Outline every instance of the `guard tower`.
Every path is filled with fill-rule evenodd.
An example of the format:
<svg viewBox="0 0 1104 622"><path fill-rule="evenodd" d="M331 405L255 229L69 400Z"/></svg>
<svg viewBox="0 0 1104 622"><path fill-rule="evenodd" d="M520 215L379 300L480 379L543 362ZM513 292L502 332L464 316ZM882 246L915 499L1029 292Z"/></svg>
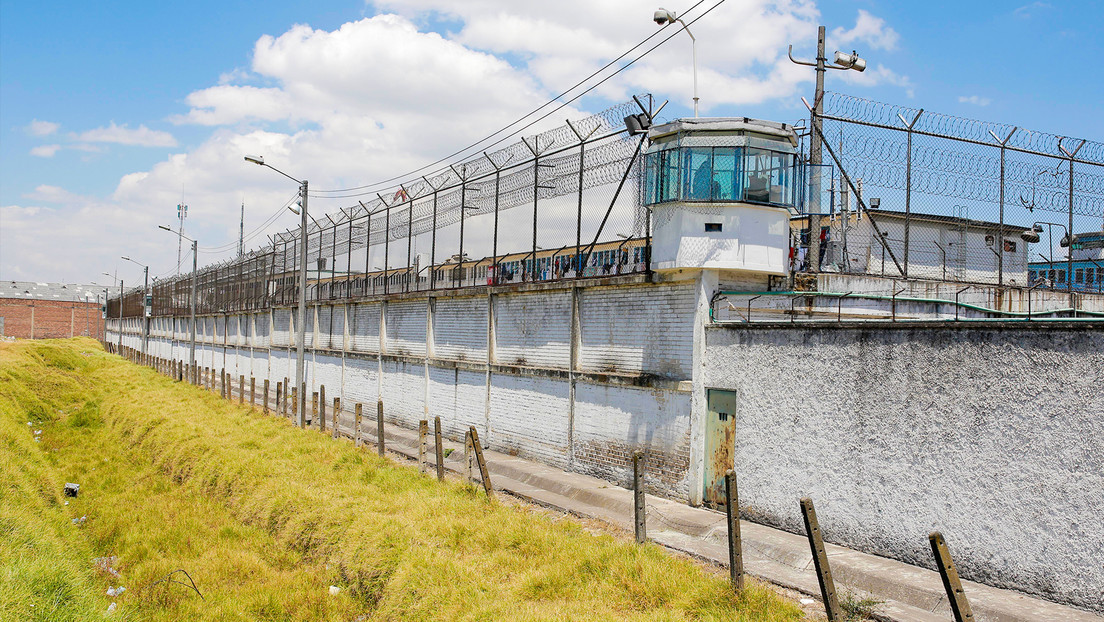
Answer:
<svg viewBox="0 0 1104 622"><path fill-rule="evenodd" d="M700 268L746 271L774 275L788 275L789 264L790 232L789 221L798 201L796 152L797 138L793 128L785 124L746 118L687 118L656 126L649 129L650 146L645 157L643 202L653 213L652 268L657 271Z"/></svg>

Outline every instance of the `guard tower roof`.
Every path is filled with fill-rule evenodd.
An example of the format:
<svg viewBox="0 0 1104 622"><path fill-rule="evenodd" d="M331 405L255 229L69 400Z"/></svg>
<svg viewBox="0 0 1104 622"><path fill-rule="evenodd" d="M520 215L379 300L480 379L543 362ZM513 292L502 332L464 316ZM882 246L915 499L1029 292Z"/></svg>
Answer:
<svg viewBox="0 0 1104 622"><path fill-rule="evenodd" d="M749 133L763 135L787 141L793 146L797 147L797 136L792 125L770 121L741 117L718 117L714 118L682 118L660 125L656 125L649 129L649 139L655 141L674 134L701 133L732 133L736 134Z"/></svg>

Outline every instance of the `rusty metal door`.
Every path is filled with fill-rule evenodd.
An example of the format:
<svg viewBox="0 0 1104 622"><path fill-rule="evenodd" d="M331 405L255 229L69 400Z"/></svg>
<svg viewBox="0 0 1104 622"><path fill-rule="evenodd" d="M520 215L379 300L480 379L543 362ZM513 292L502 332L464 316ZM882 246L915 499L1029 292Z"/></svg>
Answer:
<svg viewBox="0 0 1104 622"><path fill-rule="evenodd" d="M737 407L737 395L735 391L714 389L707 389L706 456L706 465L704 477L704 504L715 507L723 507L725 502L724 474L734 467L735 447L735 415Z"/></svg>

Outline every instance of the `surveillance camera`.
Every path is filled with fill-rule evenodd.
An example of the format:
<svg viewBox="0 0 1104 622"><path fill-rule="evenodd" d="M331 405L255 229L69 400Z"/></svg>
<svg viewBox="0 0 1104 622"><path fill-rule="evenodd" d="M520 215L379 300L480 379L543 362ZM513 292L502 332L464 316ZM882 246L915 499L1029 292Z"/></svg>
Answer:
<svg viewBox="0 0 1104 622"><path fill-rule="evenodd" d="M836 50L834 57L834 64L842 68L855 70L861 72L865 71L867 64L865 60L857 56L857 52L853 51L850 55Z"/></svg>
<svg viewBox="0 0 1104 622"><path fill-rule="evenodd" d="M660 8L654 12L653 20L660 26L665 25L669 21L675 21L675 15L666 9Z"/></svg>

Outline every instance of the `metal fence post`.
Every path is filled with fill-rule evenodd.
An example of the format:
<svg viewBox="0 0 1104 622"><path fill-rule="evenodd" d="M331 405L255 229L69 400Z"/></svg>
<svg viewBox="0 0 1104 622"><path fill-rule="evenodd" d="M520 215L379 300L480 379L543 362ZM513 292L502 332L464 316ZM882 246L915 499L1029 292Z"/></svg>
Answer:
<svg viewBox="0 0 1104 622"><path fill-rule="evenodd" d="M635 451L632 456L633 474L634 506L634 515L635 539L638 544L642 544L647 540L646 529L646 519L645 496L643 484L643 466L642 461L643 455L641 451Z"/></svg>
<svg viewBox="0 0 1104 622"><path fill-rule="evenodd" d="M947 594L949 603L956 622L972 622L974 618L971 608L963 590L960 579L944 539L939 531L930 532L929 540L934 557L945 589Z"/></svg>
<svg viewBox="0 0 1104 622"><path fill-rule="evenodd" d="M725 475L726 499L726 514L728 530L730 573L730 577L733 588L738 591L744 588L744 577L742 553L742 542L740 528L738 497L736 474L733 470L728 470Z"/></svg>
<svg viewBox="0 0 1104 622"><path fill-rule="evenodd" d="M379 456L383 457L385 453L384 426L384 406L382 398L377 400L377 443Z"/></svg>
<svg viewBox="0 0 1104 622"><path fill-rule="evenodd" d="M438 415L434 420L435 452L437 477L439 481L443 482L445 477L443 460L444 456L442 441L441 419Z"/></svg>
<svg viewBox="0 0 1104 622"><path fill-rule="evenodd" d="M839 606L835 588L813 503L811 499L806 497L801 499L800 503L811 549L814 564L824 603L826 615L829 622L841 622L845 619Z"/></svg>

